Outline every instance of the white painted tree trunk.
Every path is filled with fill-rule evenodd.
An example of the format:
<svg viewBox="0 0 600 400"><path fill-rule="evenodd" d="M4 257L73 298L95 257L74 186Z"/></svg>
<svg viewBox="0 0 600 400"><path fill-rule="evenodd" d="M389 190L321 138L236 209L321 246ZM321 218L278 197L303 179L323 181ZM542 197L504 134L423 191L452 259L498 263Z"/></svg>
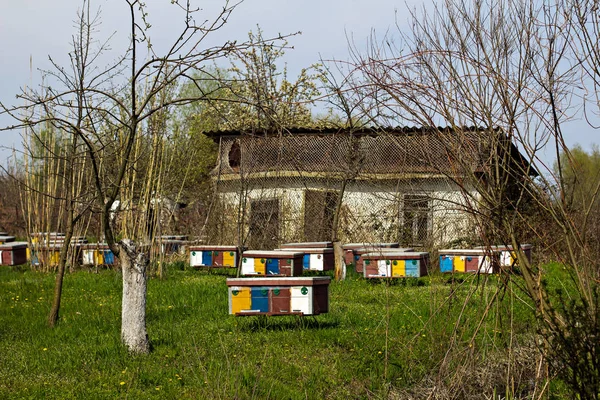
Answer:
<svg viewBox="0 0 600 400"><path fill-rule="evenodd" d="M135 242L129 239L124 239L119 242L121 249L119 257L122 268L123 280L122 311L122 318L121 337L123 342L132 353L149 353L149 343L146 328L146 303L147 285L146 272L149 261L148 256L145 251L136 245Z"/></svg>

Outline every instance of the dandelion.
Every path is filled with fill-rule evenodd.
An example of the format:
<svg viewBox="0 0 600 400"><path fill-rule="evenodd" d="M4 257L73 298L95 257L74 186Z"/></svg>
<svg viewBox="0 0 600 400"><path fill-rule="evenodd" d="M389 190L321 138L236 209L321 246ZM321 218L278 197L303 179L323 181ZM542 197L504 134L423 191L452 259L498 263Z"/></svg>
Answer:
<svg viewBox="0 0 600 400"><path fill-rule="evenodd" d="M122 381L121 380L120 385L125 385L125 383L126 382Z"/></svg>
<svg viewBox="0 0 600 400"><path fill-rule="evenodd" d="M382 354L382 351L378 351L378 354Z"/></svg>
<svg viewBox="0 0 600 400"><path fill-rule="evenodd" d="M155 389L158 391L162 390L161 389L160 386L157 386Z"/></svg>
<svg viewBox="0 0 600 400"><path fill-rule="evenodd" d="M47 348L43 348L43 351L47 351L48 349Z"/></svg>

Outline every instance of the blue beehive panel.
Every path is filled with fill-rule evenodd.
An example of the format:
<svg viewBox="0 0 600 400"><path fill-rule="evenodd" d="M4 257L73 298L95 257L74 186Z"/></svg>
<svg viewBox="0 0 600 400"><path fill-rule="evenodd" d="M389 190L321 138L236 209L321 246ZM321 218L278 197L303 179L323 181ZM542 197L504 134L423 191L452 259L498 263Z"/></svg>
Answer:
<svg viewBox="0 0 600 400"><path fill-rule="evenodd" d="M405 272L407 277L420 277L420 265L419 260L406 260L405 263Z"/></svg>
<svg viewBox="0 0 600 400"><path fill-rule="evenodd" d="M115 263L114 256L114 255L111 250L105 250L104 253L104 261L106 265L112 265Z"/></svg>
<svg viewBox="0 0 600 400"><path fill-rule="evenodd" d="M448 256L442 255L440 257L440 271L443 272L452 272L453 270L453 260L452 256Z"/></svg>
<svg viewBox="0 0 600 400"><path fill-rule="evenodd" d="M277 259L267 259L266 264L266 275L277 275L280 273L279 264L279 260Z"/></svg>
<svg viewBox="0 0 600 400"><path fill-rule="evenodd" d="M212 261L212 251L202 251L202 265L208 266L212 266L213 262Z"/></svg>
<svg viewBox="0 0 600 400"><path fill-rule="evenodd" d="M310 254L304 254L303 259L303 269L307 270L310 269Z"/></svg>
<svg viewBox="0 0 600 400"><path fill-rule="evenodd" d="M269 289L266 287L253 287L251 290L251 306L253 311L265 312L269 312L269 304L268 297Z"/></svg>

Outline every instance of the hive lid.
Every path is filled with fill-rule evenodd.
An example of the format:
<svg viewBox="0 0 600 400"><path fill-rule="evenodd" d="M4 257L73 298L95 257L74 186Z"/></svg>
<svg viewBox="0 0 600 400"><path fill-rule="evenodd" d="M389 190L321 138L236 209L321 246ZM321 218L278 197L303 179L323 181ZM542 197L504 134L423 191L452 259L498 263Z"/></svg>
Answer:
<svg viewBox="0 0 600 400"><path fill-rule="evenodd" d="M472 249L442 249L438 251L438 252L440 256L449 255L485 255L489 254L489 250L484 248L476 248Z"/></svg>
<svg viewBox="0 0 600 400"><path fill-rule="evenodd" d="M28 242L8 242L4 243L0 243L0 250L7 250L14 249L25 248L28 246Z"/></svg>
<svg viewBox="0 0 600 400"><path fill-rule="evenodd" d="M321 242L306 242L290 243L286 243L282 245L281 244L281 248L286 249L291 248L295 249L300 248L332 248L334 244L330 241L323 241Z"/></svg>
<svg viewBox="0 0 600 400"><path fill-rule="evenodd" d="M296 249L290 249L290 251L271 250L252 250L243 252L243 257L260 257L265 258L276 257L283 258L287 257L288 258L292 258L300 256L301 257L305 253L295 251L291 251Z"/></svg>
<svg viewBox="0 0 600 400"><path fill-rule="evenodd" d="M430 256L428 252L375 252L371 253L366 253L362 255L365 259L369 258L374 259L372 258L397 259L407 259L422 258Z"/></svg>
<svg viewBox="0 0 600 400"><path fill-rule="evenodd" d="M319 248L315 247L313 248L289 248L275 249L275 251L290 251L292 250L296 252L301 252L305 254L316 254L333 253L334 249L329 247L323 248Z"/></svg>
<svg viewBox="0 0 600 400"><path fill-rule="evenodd" d="M320 277L264 277L242 278L227 278L226 282L227 286L305 286L329 285L332 277L326 276Z"/></svg>
<svg viewBox="0 0 600 400"><path fill-rule="evenodd" d="M363 243L348 243L343 245L342 247L344 250L362 248L396 248L400 247L398 242L383 243L369 243L365 242Z"/></svg>
<svg viewBox="0 0 600 400"><path fill-rule="evenodd" d="M484 249L488 248L494 251L512 251L514 246L510 245L494 245L492 246L478 246L475 248L480 249ZM530 244L521 244L520 246L522 250L530 250L533 246Z"/></svg>
<svg viewBox="0 0 600 400"><path fill-rule="evenodd" d="M194 246L189 246L190 251L202 251L206 250L207 251L211 250L219 251L217 250L226 251L237 251L237 246L233 245L192 245Z"/></svg>
<svg viewBox="0 0 600 400"><path fill-rule="evenodd" d="M414 252L414 248L400 248L380 247L366 247L362 248L357 248L353 251L359 255L367 253L371 253L375 254L377 253L382 254L393 253L397 253Z"/></svg>

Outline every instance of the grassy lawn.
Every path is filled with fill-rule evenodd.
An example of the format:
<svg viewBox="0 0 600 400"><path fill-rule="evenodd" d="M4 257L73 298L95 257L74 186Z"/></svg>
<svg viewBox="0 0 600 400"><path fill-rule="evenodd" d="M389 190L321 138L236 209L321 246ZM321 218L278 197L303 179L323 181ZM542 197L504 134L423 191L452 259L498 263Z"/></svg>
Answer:
<svg viewBox="0 0 600 400"><path fill-rule="evenodd" d="M148 289L147 325L152 347L151 355L131 358L120 344L120 309L121 275L114 271L80 271L66 275L60 324L51 330L45 323L51 302L55 275L1 267L0 275L0 398L146 398L301 399L387 398L418 385L437 371L463 369L467 361L481 363L501 357L507 347L530 335L534 326L531 308L517 292L499 289L498 277L481 278L470 277L460 282L451 282L446 275L390 283L369 282L354 276L343 282L332 282L330 289L330 312L316 317L234 317L228 315L226 276L202 271L169 269L165 280L150 279ZM502 301L490 302L500 296Z"/></svg>

